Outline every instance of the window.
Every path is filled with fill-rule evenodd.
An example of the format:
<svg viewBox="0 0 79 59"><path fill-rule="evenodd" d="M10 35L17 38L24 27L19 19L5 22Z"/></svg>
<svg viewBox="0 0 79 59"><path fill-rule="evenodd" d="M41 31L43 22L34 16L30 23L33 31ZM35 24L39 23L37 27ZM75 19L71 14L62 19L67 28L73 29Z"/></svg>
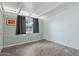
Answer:
<svg viewBox="0 0 79 59"><path fill-rule="evenodd" d="M18 35L21 34L34 33L39 33L39 22L38 18L27 17L18 15L17 18L16 31L17 36Z"/></svg>
<svg viewBox="0 0 79 59"><path fill-rule="evenodd" d="M26 17L25 19L26 21L25 25L26 23L26 33L33 33L33 18L31 17Z"/></svg>

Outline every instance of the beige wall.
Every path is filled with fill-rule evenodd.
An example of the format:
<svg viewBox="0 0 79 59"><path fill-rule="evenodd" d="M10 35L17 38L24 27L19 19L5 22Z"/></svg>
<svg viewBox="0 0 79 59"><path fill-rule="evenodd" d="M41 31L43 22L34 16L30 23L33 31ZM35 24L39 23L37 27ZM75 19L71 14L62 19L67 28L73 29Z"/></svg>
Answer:
<svg viewBox="0 0 79 59"><path fill-rule="evenodd" d="M79 49L79 5L78 5L74 7L73 7L62 12L54 16L52 16L52 15L45 20L44 21L44 25L43 28L44 26L43 30L44 29L43 33L44 31L44 38L48 40L56 42L64 45L67 46L74 48Z"/></svg>
<svg viewBox="0 0 79 59"><path fill-rule="evenodd" d="M8 26L6 23L6 18L11 17L16 19L17 15L18 14L10 13L7 12L5 15L4 24L4 28L3 26L4 30L3 28L4 34L4 47L5 47L18 44L31 42L34 41L41 40L42 38L42 22L43 21L39 20L39 27L40 31L39 29L39 35L38 33L32 34L34 33L30 34L18 35L16 35L16 26Z"/></svg>
<svg viewBox="0 0 79 59"><path fill-rule="evenodd" d="M0 10L0 52L3 47L3 28L2 25L3 27L2 19L3 15L2 17L2 12Z"/></svg>

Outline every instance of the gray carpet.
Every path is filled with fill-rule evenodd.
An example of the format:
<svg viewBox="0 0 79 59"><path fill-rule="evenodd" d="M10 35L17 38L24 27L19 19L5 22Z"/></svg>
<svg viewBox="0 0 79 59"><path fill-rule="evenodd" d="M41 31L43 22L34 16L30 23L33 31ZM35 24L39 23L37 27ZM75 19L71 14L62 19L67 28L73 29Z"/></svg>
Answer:
<svg viewBox="0 0 79 59"><path fill-rule="evenodd" d="M3 55L9 56L7 55L14 56L79 56L79 50L78 50L64 46L56 43L55 42L51 42L46 40L40 40L40 41L29 43L21 45L13 46L14 47L3 48L2 52L3 54L0 55L3 56L1 55L5 56ZM4 53L8 53L9 54L6 54Z"/></svg>

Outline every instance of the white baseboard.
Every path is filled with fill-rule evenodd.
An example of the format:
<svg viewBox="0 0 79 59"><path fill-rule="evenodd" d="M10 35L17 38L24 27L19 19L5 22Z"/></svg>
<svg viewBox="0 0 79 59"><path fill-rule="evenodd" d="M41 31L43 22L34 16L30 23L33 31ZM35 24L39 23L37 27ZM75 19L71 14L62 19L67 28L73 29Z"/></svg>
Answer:
<svg viewBox="0 0 79 59"><path fill-rule="evenodd" d="M61 45L69 47L74 49L79 50L79 48L77 48L70 46L66 45L63 43L62 43L55 41L46 39L46 40L57 43Z"/></svg>
<svg viewBox="0 0 79 59"><path fill-rule="evenodd" d="M32 42L38 41L43 39L38 39L40 40L35 40L27 42L22 42L18 43L5 46L3 48L11 47L12 46L19 45Z"/></svg>

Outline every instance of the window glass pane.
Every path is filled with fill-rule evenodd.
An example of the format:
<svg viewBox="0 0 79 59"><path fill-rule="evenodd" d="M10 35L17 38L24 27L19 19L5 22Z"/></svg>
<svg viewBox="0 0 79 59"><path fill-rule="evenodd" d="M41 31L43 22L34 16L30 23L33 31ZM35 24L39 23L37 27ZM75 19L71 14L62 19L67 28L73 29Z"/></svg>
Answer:
<svg viewBox="0 0 79 59"><path fill-rule="evenodd" d="M33 33L33 18L31 17L26 17L26 33Z"/></svg>

